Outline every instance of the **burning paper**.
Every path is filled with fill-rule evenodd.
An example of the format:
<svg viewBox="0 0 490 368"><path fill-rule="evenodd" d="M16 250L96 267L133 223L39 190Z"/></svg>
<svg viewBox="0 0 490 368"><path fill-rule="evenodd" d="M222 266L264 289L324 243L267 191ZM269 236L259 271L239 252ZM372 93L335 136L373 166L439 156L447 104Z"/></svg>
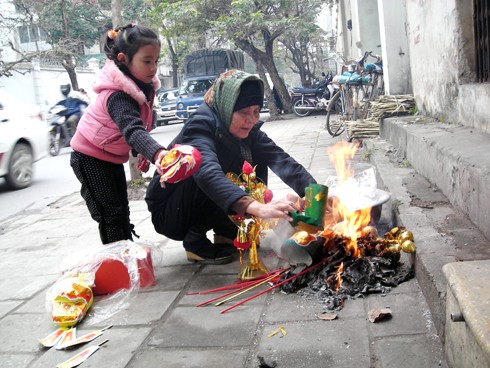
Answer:
<svg viewBox="0 0 490 368"><path fill-rule="evenodd" d="M336 168L337 176L327 179L329 200L322 230L315 233L295 234L283 243L281 252L293 268L283 275L283 279L292 279L281 287L284 292L299 292L305 295L315 296L321 300L327 310L342 308L344 300L373 292L383 293L414 275L413 267L404 267L400 260L400 251L415 253L413 233L402 227L395 227L383 237L379 237L377 228L373 225L373 207L380 207L383 202L389 199L389 194L380 193L376 186L375 173L374 169L363 166L363 170L355 172L350 161L357 149L357 145L341 141L329 151L329 155ZM299 249L306 251L306 264L323 263L322 267L317 267L297 277L291 276L296 273L301 259ZM309 250L312 244L316 244L314 248Z"/></svg>

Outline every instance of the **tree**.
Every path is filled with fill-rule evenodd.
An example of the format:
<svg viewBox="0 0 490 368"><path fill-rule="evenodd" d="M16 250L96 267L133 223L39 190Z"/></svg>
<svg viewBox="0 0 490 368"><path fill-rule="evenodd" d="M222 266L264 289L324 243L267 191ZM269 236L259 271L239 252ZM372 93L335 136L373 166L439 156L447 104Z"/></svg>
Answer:
<svg viewBox="0 0 490 368"><path fill-rule="evenodd" d="M267 80L265 73L269 74L270 79L280 95L286 112L291 112L289 101L289 94L284 82L279 75L274 58L275 47L279 38L289 32L301 32L300 28L310 20L313 24L321 2L316 0L210 0L203 2L199 0L172 0L160 2L159 11L165 19L172 19L180 29L185 29L187 34L191 32L200 35L205 35L219 39L229 39L240 49L251 57L261 78ZM266 98L272 102L270 86L266 83Z"/></svg>
<svg viewBox="0 0 490 368"><path fill-rule="evenodd" d="M302 87L310 87L317 74L316 72L317 68L316 61L323 58L322 48L317 46L321 43L319 39L323 34L323 30L315 24L310 25L305 25L305 28L309 28L311 30L302 34L297 34L294 32L290 32L282 37L279 42L287 49L285 56L290 62L289 64L292 71L299 74Z"/></svg>
<svg viewBox="0 0 490 368"><path fill-rule="evenodd" d="M191 7L187 8L182 8L180 2L155 0L151 3L152 9L148 16L151 20L153 27L158 29L159 33L164 39L162 46L162 54L168 57L172 67L173 87L179 86L178 76L184 59L186 55L193 51L193 45L197 45L196 48L200 48L205 47L205 38L208 28L206 22L196 21L199 17L199 12Z"/></svg>
<svg viewBox="0 0 490 368"><path fill-rule="evenodd" d="M107 12L101 2L91 0L14 0L11 2L16 9L7 15L0 18L0 28L8 28L12 35L19 24L42 35L46 36L46 42L52 47L43 49L36 37L36 50L27 52L22 50L20 46L15 46L15 41L10 43L11 49L15 51L17 60L8 62L2 61L3 66L2 75L9 76L19 61L30 61L37 58L42 61L46 59L54 60L62 65L68 73L73 89L78 90L78 83L75 70L80 55L84 54L84 47L92 47L98 40L99 26L107 22Z"/></svg>

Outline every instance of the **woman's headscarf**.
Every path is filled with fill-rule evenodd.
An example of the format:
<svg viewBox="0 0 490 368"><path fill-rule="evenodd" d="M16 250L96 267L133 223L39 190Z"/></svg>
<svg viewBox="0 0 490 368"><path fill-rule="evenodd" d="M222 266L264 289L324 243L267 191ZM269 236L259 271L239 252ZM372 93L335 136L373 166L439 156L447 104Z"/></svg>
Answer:
<svg viewBox="0 0 490 368"><path fill-rule="evenodd" d="M221 121L226 127L230 126L233 112L236 111L235 106L242 108L254 105L262 106L263 102L264 88L263 81L256 76L239 70L230 70L221 74L216 80L212 86L205 95L204 100L209 106L213 108ZM242 95L241 93L243 82L247 82L244 87ZM255 82L258 86L252 86ZM236 103L239 99L239 104Z"/></svg>

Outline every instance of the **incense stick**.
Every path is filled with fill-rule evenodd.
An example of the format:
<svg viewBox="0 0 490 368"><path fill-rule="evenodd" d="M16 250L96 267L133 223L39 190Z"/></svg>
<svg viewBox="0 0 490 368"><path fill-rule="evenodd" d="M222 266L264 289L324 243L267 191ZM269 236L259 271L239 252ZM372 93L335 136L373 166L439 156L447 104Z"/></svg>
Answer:
<svg viewBox="0 0 490 368"><path fill-rule="evenodd" d="M223 298L241 291L251 286L252 285L253 286L259 283L263 283L262 280L258 280L260 281L247 282L246 285L240 285L242 286L238 290L234 290L224 294L211 299L200 303L195 306L198 307L206 305L215 301ZM277 273L270 276L271 278L272 279L280 274L280 272L277 272ZM269 280L267 279L267 281L271 281Z"/></svg>
<svg viewBox="0 0 490 368"><path fill-rule="evenodd" d="M225 286L207 290L195 292L187 293L187 295L203 295L233 289L240 289L253 284L257 281L248 281L246 282L236 283L231 285L227 285Z"/></svg>
<svg viewBox="0 0 490 368"><path fill-rule="evenodd" d="M275 274L263 280L259 281L255 284L241 291L240 291L234 295L231 296L215 304L215 306L218 306L230 300L259 286L263 284L268 282L279 275L280 274Z"/></svg>
<svg viewBox="0 0 490 368"><path fill-rule="evenodd" d="M230 310L247 302L274 289L300 276L320 266L325 264L328 260L329 259L324 259L324 260L314 265L309 267L295 275L292 276L286 279L285 280L275 284L269 288L264 290L245 299L221 311L220 313L223 314Z"/></svg>
<svg viewBox="0 0 490 368"><path fill-rule="evenodd" d="M273 274L278 274L288 269L277 269L272 271L271 271L266 274L255 277L246 281L241 281L234 284L207 290L194 292L189 292L185 295L202 295L222 291L233 289L240 289L250 285L254 284L258 281L268 277Z"/></svg>

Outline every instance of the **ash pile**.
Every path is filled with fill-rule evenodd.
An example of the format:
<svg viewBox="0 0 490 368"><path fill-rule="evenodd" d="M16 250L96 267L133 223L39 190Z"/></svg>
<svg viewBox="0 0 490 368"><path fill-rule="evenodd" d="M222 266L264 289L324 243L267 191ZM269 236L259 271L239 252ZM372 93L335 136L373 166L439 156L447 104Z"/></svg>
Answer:
<svg viewBox="0 0 490 368"><path fill-rule="evenodd" d="M377 234L376 229L369 226L363 230L355 248L351 247L352 239L336 235L332 232L327 230L310 241L309 250L316 248L316 253L312 252L311 263L302 261L291 268L282 278L286 279L298 275L281 287L281 291L287 293L296 293L305 297L318 300L325 310L339 310L343 308L345 300L361 298L373 293L386 294L393 288L415 276L414 265L415 247L413 241L413 234L408 230L401 227L397 227L386 233L384 238L372 238L373 234ZM401 255L407 253L405 257Z"/></svg>

